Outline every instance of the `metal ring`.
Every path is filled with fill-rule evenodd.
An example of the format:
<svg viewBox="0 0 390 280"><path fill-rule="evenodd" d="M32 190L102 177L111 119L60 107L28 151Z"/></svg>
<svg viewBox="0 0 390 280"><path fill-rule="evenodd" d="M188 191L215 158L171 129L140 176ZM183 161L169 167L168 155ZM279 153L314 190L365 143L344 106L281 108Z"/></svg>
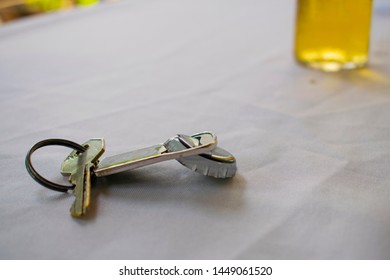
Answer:
<svg viewBox="0 0 390 280"><path fill-rule="evenodd" d="M25 165L28 172L33 179L40 184L45 187L55 191L64 192L74 189L74 186L61 185L50 181L41 176L33 167L31 161L31 157L34 151L40 148L47 146L57 145L72 148L82 153L87 149L83 146L71 141L63 139L47 139L41 141L37 143L31 148L27 154L25 161Z"/></svg>

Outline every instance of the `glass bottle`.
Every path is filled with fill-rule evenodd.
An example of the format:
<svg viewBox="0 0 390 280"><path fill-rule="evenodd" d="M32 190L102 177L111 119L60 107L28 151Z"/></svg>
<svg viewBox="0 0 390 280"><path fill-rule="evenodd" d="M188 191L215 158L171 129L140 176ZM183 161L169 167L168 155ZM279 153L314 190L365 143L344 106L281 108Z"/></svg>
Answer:
<svg viewBox="0 0 390 280"><path fill-rule="evenodd" d="M372 0L297 0L297 7L296 28L295 45L295 56L298 62L313 68L321 69L328 72L337 71L343 69L352 69L365 66L368 60L368 51L369 43Z"/></svg>

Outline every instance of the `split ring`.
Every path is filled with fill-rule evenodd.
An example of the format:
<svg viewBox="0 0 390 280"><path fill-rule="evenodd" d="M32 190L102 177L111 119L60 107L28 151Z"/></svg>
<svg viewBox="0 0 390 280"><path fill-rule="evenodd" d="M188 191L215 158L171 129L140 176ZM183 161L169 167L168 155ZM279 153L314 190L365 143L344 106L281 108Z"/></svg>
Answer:
<svg viewBox="0 0 390 280"><path fill-rule="evenodd" d="M47 146L51 146L55 145L68 147L76 150L81 153L87 149L81 145L71 141L63 139L47 139L41 141L37 143L31 148L27 154L25 161L25 165L28 172L33 179L37 182L43 186L52 190L62 192L66 192L74 189L74 185L71 186L67 185L63 185L52 182L43 177L36 171L32 165L31 161L31 157L34 152L38 149Z"/></svg>

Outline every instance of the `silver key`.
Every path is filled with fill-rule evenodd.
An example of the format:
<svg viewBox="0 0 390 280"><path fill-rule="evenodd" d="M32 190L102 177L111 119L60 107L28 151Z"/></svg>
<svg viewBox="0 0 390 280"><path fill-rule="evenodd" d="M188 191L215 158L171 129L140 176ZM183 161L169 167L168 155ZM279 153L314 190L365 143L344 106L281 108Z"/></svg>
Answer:
<svg viewBox="0 0 390 280"><path fill-rule="evenodd" d="M160 162L173 159L177 159L200 154L209 152L215 148L217 143L216 136L210 132L202 132L188 137L187 141L191 141L192 146L186 148L168 151L166 147L170 141L174 141L175 137L168 140L164 143L155 145L134 151L105 158L101 161L94 171L95 175L99 177L101 176L105 176L133 169Z"/></svg>
<svg viewBox="0 0 390 280"><path fill-rule="evenodd" d="M74 217L79 217L85 214L90 205L91 177L91 170L97 163L99 158L104 152L105 145L103 139L91 139L82 145L87 148L85 152L81 153L74 151L66 158L61 167L61 173L64 175L69 175L69 181L75 186L74 190L75 200L70 209L71 215Z"/></svg>

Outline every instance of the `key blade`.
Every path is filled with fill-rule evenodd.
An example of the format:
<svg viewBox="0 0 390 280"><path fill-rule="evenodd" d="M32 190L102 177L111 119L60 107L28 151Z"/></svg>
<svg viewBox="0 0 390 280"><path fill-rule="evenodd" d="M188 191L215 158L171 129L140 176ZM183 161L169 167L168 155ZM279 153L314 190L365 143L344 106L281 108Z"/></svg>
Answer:
<svg viewBox="0 0 390 280"><path fill-rule="evenodd" d="M84 181L84 193L83 210L83 214L85 214L87 209L90 207L91 189L91 170L94 165L91 163L90 163L85 166Z"/></svg>
<svg viewBox="0 0 390 280"><path fill-rule="evenodd" d="M70 212L73 217L78 217L82 216L85 212L84 207L84 200L85 194L84 196L85 189L85 178L84 165L81 165L74 174L72 174L70 179L71 183L75 185L74 193L75 197L75 199L70 209Z"/></svg>
<svg viewBox="0 0 390 280"><path fill-rule="evenodd" d="M75 179L71 181L76 185L75 190L74 188L75 200L72 205L70 209L71 215L78 218L85 214L87 210L90 206L91 180L91 169L93 165L92 163L86 163L83 169L81 166L77 173L71 176Z"/></svg>
<svg viewBox="0 0 390 280"><path fill-rule="evenodd" d="M144 148L126 153L104 158L99 164L98 168L94 170L96 176L105 176L137 168L154 163L158 162L164 159L162 156L166 150L162 144L160 144Z"/></svg>

